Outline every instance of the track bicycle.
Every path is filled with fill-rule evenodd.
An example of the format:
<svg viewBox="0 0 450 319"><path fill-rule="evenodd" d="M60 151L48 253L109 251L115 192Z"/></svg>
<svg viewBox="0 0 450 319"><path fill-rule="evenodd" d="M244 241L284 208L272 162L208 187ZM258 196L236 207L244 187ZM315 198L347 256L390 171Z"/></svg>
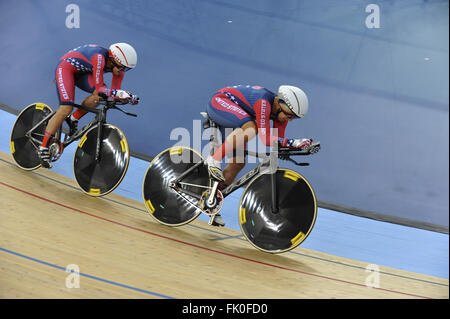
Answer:
<svg viewBox="0 0 450 319"><path fill-rule="evenodd" d="M136 115L125 111L116 106L127 104L128 101L107 99L98 101L103 107L94 109L75 104L76 107L95 114L95 118L80 129L69 134L63 123L49 143L49 150L52 162L58 160L66 147L75 141L80 140L73 158L73 170L76 181L83 192L91 196L103 196L114 190L120 183L125 175L128 168L130 157L129 145L126 136L118 127L106 122L106 116L108 111L113 109L118 110L127 115L136 117ZM42 142L46 126L48 122L56 112L49 106L43 103L33 103L21 111L13 126L10 141L11 153L16 164L24 170L34 170L42 166L37 152ZM68 117L65 122L69 124Z"/></svg>
<svg viewBox="0 0 450 319"><path fill-rule="evenodd" d="M143 198L148 212L159 223L170 226L181 226L193 221L202 213L210 216L209 225L220 210L225 198L241 186L246 186L239 203L238 212L239 224L244 237L257 249L271 253L282 253L295 248L305 240L313 228L317 213L317 202L315 193L311 185L305 177L290 169L278 168L278 159L290 161L300 166L306 166L310 164L297 162L290 157L313 154L320 148L320 143L313 143L306 151L287 148L281 148L269 153L256 153L245 150L246 155L257 156L263 160L255 167L221 191L218 188L219 182L210 177L205 161L200 153L191 148L182 146L169 148L163 151L152 160L146 172L143 183ZM207 113L201 112L206 119L203 125L204 129L211 128L210 151L213 155L217 141L217 124L209 118Z"/></svg>

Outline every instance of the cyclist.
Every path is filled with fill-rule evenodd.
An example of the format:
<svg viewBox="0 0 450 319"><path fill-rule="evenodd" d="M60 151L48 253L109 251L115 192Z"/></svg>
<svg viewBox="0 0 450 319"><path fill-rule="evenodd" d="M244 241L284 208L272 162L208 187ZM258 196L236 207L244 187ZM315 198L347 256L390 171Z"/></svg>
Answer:
<svg viewBox="0 0 450 319"><path fill-rule="evenodd" d="M312 143L312 139L290 139L284 137L287 124L293 119L304 117L308 110L308 99L305 93L299 88L287 85L281 85L276 94L261 86L239 85L218 90L213 96L207 106L208 116L219 125L222 133L222 143L215 153L207 158L208 169L212 177L220 182L220 189L223 189L232 183L235 178L245 165L245 159L238 155L234 154L236 149L242 149L246 147L246 143L258 134L265 146L273 146L275 141L279 146L303 149L308 148ZM224 226L225 222L220 214L216 214L212 224L216 226ZM222 172L220 164L224 156L231 156L229 163ZM235 128L225 139L225 128ZM273 120L274 136L270 132L270 120Z"/></svg>
<svg viewBox="0 0 450 319"><path fill-rule="evenodd" d="M59 102L59 107L56 113L49 121L44 134L44 138L38 152L42 165L47 168L51 168L51 158L48 147L55 133L66 119L70 127L70 135L77 131L78 120L88 112L78 109L71 115L73 110L75 93L75 86L83 90L92 94L85 98L81 105L88 108L94 108L98 106L98 102L101 97L105 97L116 98L126 100L132 104L136 104L140 101L137 96L127 91L121 90L121 85L125 72L135 67L137 63L137 55L135 49L130 45L126 43L114 43L108 49L94 44L84 45L71 50L61 57L56 69L56 85ZM111 87L107 88L103 81L103 75L108 72L113 72Z"/></svg>

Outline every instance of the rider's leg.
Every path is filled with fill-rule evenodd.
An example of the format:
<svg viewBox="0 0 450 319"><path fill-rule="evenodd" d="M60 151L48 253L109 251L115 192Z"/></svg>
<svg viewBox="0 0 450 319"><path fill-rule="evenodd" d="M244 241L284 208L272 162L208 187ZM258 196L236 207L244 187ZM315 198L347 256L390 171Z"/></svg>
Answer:
<svg viewBox="0 0 450 319"><path fill-rule="evenodd" d="M58 129L62 124L66 117L70 115L73 109L73 106L69 105L60 105L59 108L55 114L49 121L46 128L46 133L48 133L52 135L54 135ZM43 140L42 146L47 146Z"/></svg>
<svg viewBox="0 0 450 319"><path fill-rule="evenodd" d="M251 130L248 130L253 124L246 124L253 122L251 116L245 111L223 94L216 94L211 100L207 107L207 112L210 118L222 128L237 128L236 132L232 132L223 142L221 146L217 149L213 155L207 158L208 168L211 175L217 180L226 182L226 178L222 174L220 167L221 160L228 154L232 153L234 148L245 145L246 141L245 134L249 137L251 136ZM212 225L219 226L223 226L226 224L220 214L216 214L212 221ZM232 169L230 177L235 178L234 172ZM222 132L222 139L224 139L224 132Z"/></svg>
<svg viewBox="0 0 450 319"><path fill-rule="evenodd" d="M87 108L96 108L98 105L98 101L100 98L95 90L95 87L91 86L91 83L94 83L93 74L91 73L87 73L82 75L77 76L75 84L78 88L82 89L83 91L93 93L84 100L81 105ZM70 117L69 123L71 130L71 135L77 130L78 122L87 112L87 111L81 109L77 109Z"/></svg>
<svg viewBox="0 0 450 319"><path fill-rule="evenodd" d="M75 86L86 92L92 93L91 95L84 99L81 105L87 108L94 108L98 106L98 102L97 102L100 98L95 90L95 87L90 84L95 83L94 75L91 73L81 74L77 75L75 82ZM71 131L76 129L78 122L87 112L87 111L81 109L77 109L70 117Z"/></svg>
<svg viewBox="0 0 450 319"><path fill-rule="evenodd" d="M51 160L48 148L48 143L62 124L65 118L72 112L74 100L75 90L74 68L70 63L63 61L56 67L56 85L59 101L59 107L58 109L49 121L45 130L44 137L39 149L38 154L41 160L42 165L47 168L51 168Z"/></svg>
<svg viewBox="0 0 450 319"><path fill-rule="evenodd" d="M87 111L78 108L70 117L68 122L70 127L70 130L69 135L72 136L78 129L78 122L80 118L84 116L87 112ZM98 102L100 98L95 90L94 93L86 98L85 99L81 104L83 106L87 108L96 108L99 104Z"/></svg>
<svg viewBox="0 0 450 319"><path fill-rule="evenodd" d="M50 120L46 128L46 135L54 135L59 128L62 124L66 117L72 112L73 108L74 101L75 95L75 73L76 69L73 65L66 61L61 61L57 67L55 76L56 78L56 86L59 102L59 107L56 113ZM43 147L47 147L48 139L44 139L43 143L40 145Z"/></svg>
<svg viewBox="0 0 450 319"><path fill-rule="evenodd" d="M226 155L230 154L235 150L243 149L247 142L255 137L257 133L257 127L255 121L248 121L238 128L234 130L227 136L225 140L216 151L213 155L214 160L222 160Z"/></svg>
<svg viewBox="0 0 450 319"><path fill-rule="evenodd" d="M240 150L244 150L245 146L250 139L254 138L257 133L256 123L253 120L245 123L242 127L235 129L225 140L212 157L219 161L228 154L232 153L236 150L238 154ZM223 171L224 182L219 186L222 189L231 184L237 175L243 168L245 165L245 156L242 154L232 156L230 163L229 163ZM221 215L217 214L212 221L212 225L219 226L225 226L225 223Z"/></svg>
<svg viewBox="0 0 450 319"><path fill-rule="evenodd" d="M241 157L233 157L223 171L223 175L225 179L225 183L222 187L230 185L234 180L241 170L245 167L245 163Z"/></svg>
<svg viewBox="0 0 450 319"><path fill-rule="evenodd" d="M253 120L249 114L238 105L232 101L223 93L215 94L207 106L207 112L210 118L222 128L237 128L242 129L243 125ZM220 166L222 159L227 155L233 152L233 138L239 135L239 132L233 132L222 144L213 155L208 157L206 160L210 174L217 180L224 181L225 179L223 176ZM246 144L243 142L239 143L240 144Z"/></svg>
<svg viewBox="0 0 450 319"><path fill-rule="evenodd" d="M38 154L41 160L42 165L46 168L51 168L51 156L48 149L49 145L48 145L51 140L54 136L56 132L62 124L64 120L72 111L73 107L69 105L60 105L59 109L55 113L49 121L45 130L44 137L39 149Z"/></svg>
<svg viewBox="0 0 450 319"><path fill-rule="evenodd" d="M96 108L99 104L100 97L96 91L95 90L92 94L84 99L81 105L88 108Z"/></svg>
<svg viewBox="0 0 450 319"><path fill-rule="evenodd" d="M81 104L83 106L87 108L96 108L99 104L98 102L100 98L97 92L95 90L91 95L85 98ZM77 109L71 116L71 121L77 121L87 113L87 111L79 109Z"/></svg>
<svg viewBox="0 0 450 319"><path fill-rule="evenodd" d="M242 127L235 130L228 136L225 142L231 145L232 150L237 150L235 155L228 161L229 163L223 171L223 175L225 179L225 187L231 184L240 171L245 167L245 157L243 154L239 154L239 150L243 150L249 140L253 139L257 133L257 129L256 124L253 120L249 122L245 123ZM227 146L224 146L224 150L219 151L219 148L215 154L215 155L219 156L218 152L221 152L221 156L225 150L227 154Z"/></svg>

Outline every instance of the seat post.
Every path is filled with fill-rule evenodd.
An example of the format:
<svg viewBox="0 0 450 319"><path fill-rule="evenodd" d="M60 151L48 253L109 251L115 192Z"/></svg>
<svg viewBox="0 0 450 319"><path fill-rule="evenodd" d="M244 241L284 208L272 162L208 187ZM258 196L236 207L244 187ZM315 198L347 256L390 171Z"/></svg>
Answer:
<svg viewBox="0 0 450 319"><path fill-rule="evenodd" d="M218 128L216 123L210 119L209 118L210 129L211 127L210 144L210 155L213 156L218 147L217 134Z"/></svg>
<svg viewBox="0 0 450 319"><path fill-rule="evenodd" d="M218 146L217 135L218 126L209 116L206 112L200 112L200 113L206 120L203 124L203 129L211 128L210 140L209 141L210 155L212 156L215 152Z"/></svg>

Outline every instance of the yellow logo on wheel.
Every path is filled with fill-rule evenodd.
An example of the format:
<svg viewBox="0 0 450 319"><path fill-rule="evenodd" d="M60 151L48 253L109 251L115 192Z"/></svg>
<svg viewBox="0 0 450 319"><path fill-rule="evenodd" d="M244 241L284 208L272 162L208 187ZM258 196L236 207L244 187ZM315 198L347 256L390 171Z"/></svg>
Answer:
<svg viewBox="0 0 450 319"><path fill-rule="evenodd" d="M239 212L239 220L241 224L241 225L246 223L245 209L246 208L242 207Z"/></svg>
<svg viewBox="0 0 450 319"><path fill-rule="evenodd" d="M126 143L125 139L122 139L120 142L122 148L122 152L125 153L126 151L127 141Z"/></svg>
<svg viewBox="0 0 450 319"><path fill-rule="evenodd" d="M294 181L297 181L300 177L301 176L296 173L292 171L285 171L284 176L285 177L290 179Z"/></svg>
<svg viewBox="0 0 450 319"><path fill-rule="evenodd" d="M145 203L146 205L146 206L151 214L153 214L155 210L154 206L153 206L151 201L150 200L149 198L148 201L147 199Z"/></svg>
<svg viewBox="0 0 450 319"><path fill-rule="evenodd" d="M299 243L305 236L306 235L302 232L300 232L292 239L291 240L292 245L295 245Z"/></svg>
<svg viewBox="0 0 450 319"><path fill-rule="evenodd" d="M176 148L171 148L169 152L171 156L172 155L179 155L181 154L183 149L180 147Z"/></svg>
<svg viewBox="0 0 450 319"><path fill-rule="evenodd" d="M84 135L82 139L80 141L78 145L79 148L82 148L83 145L87 139L87 135Z"/></svg>
<svg viewBox="0 0 450 319"><path fill-rule="evenodd" d="M91 188L89 191L89 194L95 195L99 195L100 193L100 189L95 189Z"/></svg>

